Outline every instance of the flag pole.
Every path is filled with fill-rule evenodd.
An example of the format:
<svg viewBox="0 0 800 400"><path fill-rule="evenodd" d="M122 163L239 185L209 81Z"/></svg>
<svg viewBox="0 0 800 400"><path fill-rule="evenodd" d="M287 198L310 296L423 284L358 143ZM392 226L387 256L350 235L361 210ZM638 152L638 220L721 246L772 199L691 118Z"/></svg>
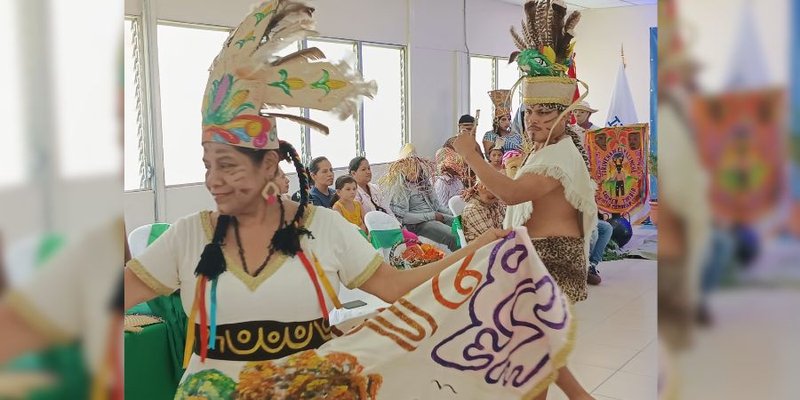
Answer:
<svg viewBox="0 0 800 400"><path fill-rule="evenodd" d="M623 66L623 68L626 68L626 66L624 54L624 47L622 43L621 44L621 55Z"/></svg>

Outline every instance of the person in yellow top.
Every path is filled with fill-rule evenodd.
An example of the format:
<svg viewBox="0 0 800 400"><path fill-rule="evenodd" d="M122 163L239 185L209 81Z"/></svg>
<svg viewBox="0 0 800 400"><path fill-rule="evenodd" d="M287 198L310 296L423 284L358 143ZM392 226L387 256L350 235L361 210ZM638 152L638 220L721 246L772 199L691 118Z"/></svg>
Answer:
<svg viewBox="0 0 800 400"><path fill-rule="evenodd" d="M357 183L353 177L348 175L345 175L338 178L335 183L336 194L333 199L333 203L332 208L339 213L349 222L357 226L366 234L368 234L364 221L364 214L362 206L360 202L355 200L357 192Z"/></svg>

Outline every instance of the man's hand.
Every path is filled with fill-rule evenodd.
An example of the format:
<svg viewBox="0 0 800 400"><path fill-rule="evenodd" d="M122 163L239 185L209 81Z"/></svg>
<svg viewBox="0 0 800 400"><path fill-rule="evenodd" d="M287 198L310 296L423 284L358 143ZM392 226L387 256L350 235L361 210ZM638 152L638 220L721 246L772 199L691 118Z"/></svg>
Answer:
<svg viewBox="0 0 800 400"><path fill-rule="evenodd" d="M435 217L436 221L443 222L444 220L444 216L440 213L436 212L435 215Z"/></svg>
<svg viewBox="0 0 800 400"><path fill-rule="evenodd" d="M498 239L506 237L511 231L510 229L495 229L497 228L486 231L477 238L468 244L472 246L476 246L479 248L484 247L484 246L497 240Z"/></svg>
<svg viewBox="0 0 800 400"><path fill-rule="evenodd" d="M476 145L475 138L474 133L462 133L455 139L453 143L453 147L457 153L466 159L466 157L468 154L476 152Z"/></svg>

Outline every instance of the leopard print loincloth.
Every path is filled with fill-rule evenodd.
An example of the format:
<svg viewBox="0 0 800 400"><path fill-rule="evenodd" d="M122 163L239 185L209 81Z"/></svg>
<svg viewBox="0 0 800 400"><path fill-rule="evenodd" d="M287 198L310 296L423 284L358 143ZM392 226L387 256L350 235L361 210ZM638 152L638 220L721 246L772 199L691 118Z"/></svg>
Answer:
<svg viewBox="0 0 800 400"><path fill-rule="evenodd" d="M557 236L538 239L532 239L534 247L549 272L554 278L562 291L573 303L586 300L588 296L587 285L588 266L584 250L584 238L566 237Z"/></svg>

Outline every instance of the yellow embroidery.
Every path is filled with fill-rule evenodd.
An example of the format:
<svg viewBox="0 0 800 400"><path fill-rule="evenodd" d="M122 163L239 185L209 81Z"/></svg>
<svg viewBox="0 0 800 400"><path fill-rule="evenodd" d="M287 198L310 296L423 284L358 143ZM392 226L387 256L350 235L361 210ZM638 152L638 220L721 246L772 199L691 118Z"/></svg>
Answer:
<svg viewBox="0 0 800 400"><path fill-rule="evenodd" d="M253 276L246 272L235 257L229 257L227 253L223 251L228 269L228 271L242 281L249 290L254 291L280 268L289 257L281 253L275 254L261 273L256 276ZM212 241L214 228L212 222L213 213L209 211L203 211L201 214L201 222L206 235L207 241ZM304 226L309 227L316 213L316 207L309 205L304 218Z"/></svg>
<svg viewBox="0 0 800 400"><path fill-rule="evenodd" d="M228 330L222 335L216 336L220 355L228 352L238 355L250 355L260 351L272 354L279 353L287 349L296 350L306 349L317 334L324 341L331 339L331 331L329 327L323 327L318 319L293 328L285 327L281 330L273 330L266 332L264 327L260 327L254 330L243 329L235 334L235 342L232 337L232 331Z"/></svg>
<svg viewBox="0 0 800 400"><path fill-rule="evenodd" d="M159 295L168 295L174 292L175 290L162 283L156 278L143 266L139 260L133 258L126 264L126 268L130 269L143 283Z"/></svg>
<svg viewBox="0 0 800 400"><path fill-rule="evenodd" d="M350 289L354 289L359 287L371 277L375 272L385 261L380 255L376 254L374 258L360 274L346 286Z"/></svg>

